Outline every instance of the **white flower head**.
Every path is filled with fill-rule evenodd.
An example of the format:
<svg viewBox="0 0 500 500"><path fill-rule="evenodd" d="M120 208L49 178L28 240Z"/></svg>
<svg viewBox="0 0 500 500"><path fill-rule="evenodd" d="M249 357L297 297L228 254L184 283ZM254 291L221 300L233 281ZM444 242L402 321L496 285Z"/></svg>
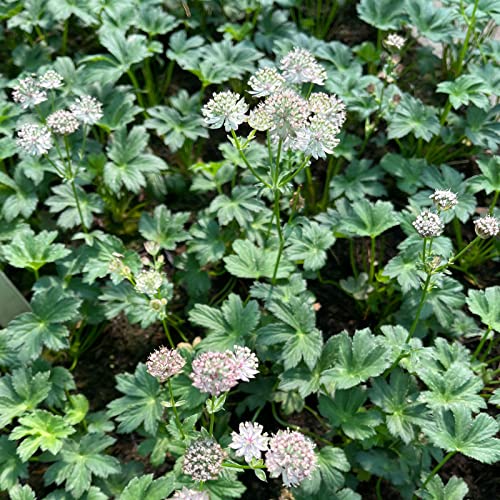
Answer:
<svg viewBox="0 0 500 500"><path fill-rule="evenodd" d="M416 219L412 224L416 230L419 235L424 238L432 238L440 236L444 230L444 224L438 215L427 210L424 210Z"/></svg>
<svg viewBox="0 0 500 500"><path fill-rule="evenodd" d="M183 466L183 473L190 476L196 481L216 480L222 469L222 463L227 455L220 445L213 438L201 438L191 443L185 452Z"/></svg>
<svg viewBox="0 0 500 500"><path fill-rule="evenodd" d="M183 487L182 489L175 492L171 499L182 500L210 500L209 492L205 491L202 491L190 489Z"/></svg>
<svg viewBox="0 0 500 500"><path fill-rule="evenodd" d="M314 443L308 438L299 432L295 431L291 431L287 429L286 431L280 430L270 439L269 446L269 451L266 453L265 462L271 477L277 477L281 474L284 486L298 486L302 481L310 476L317 466L317 458L314 452Z"/></svg>
<svg viewBox="0 0 500 500"><path fill-rule="evenodd" d="M41 88L40 84L32 75L23 79L19 80L18 85L14 87L14 90L12 96L15 102L19 103L23 109L33 107L47 100L47 93L45 89Z"/></svg>
<svg viewBox="0 0 500 500"><path fill-rule="evenodd" d="M283 76L279 74L275 68L262 68L255 73L249 80L248 83L251 89L253 89L248 92L255 97L266 97L284 88L285 84L285 80Z"/></svg>
<svg viewBox="0 0 500 500"><path fill-rule="evenodd" d="M303 151L306 155L314 157L315 159L322 158L326 158L326 154L332 154L334 149L340 142L337 136L340 130L335 123L327 120L318 115L316 115L310 118L308 125L297 133L297 139L295 142L294 149Z"/></svg>
<svg viewBox="0 0 500 500"><path fill-rule="evenodd" d="M40 156L47 153L51 149L53 145L51 133L46 126L34 124L24 124L17 132L17 145L26 153L33 156Z"/></svg>
<svg viewBox="0 0 500 500"><path fill-rule="evenodd" d="M245 347L238 346L234 346L234 350L235 366L237 373L237 379L247 382L252 378L255 378L255 376L258 372L258 361L257 357L249 348Z"/></svg>
<svg viewBox="0 0 500 500"><path fill-rule="evenodd" d="M48 116L46 121L49 128L56 134L65 135L73 133L79 128L79 122L71 112L66 110L59 110L52 113Z"/></svg>
<svg viewBox="0 0 500 500"><path fill-rule="evenodd" d="M444 190L436 189L433 194L428 197L433 200L434 204L438 210L445 211L455 207L458 203L457 195L449 190Z"/></svg>
<svg viewBox="0 0 500 500"><path fill-rule="evenodd" d="M406 42L405 38L393 33L394 34L389 34L384 41L384 43L387 47L396 49L397 50L401 50L404 46Z"/></svg>
<svg viewBox="0 0 500 500"><path fill-rule="evenodd" d="M213 94L212 99L202 107L202 113L207 126L214 129L224 127L227 132L231 130L237 130L239 125L247 120L247 116L248 106L240 95L230 91L227 91Z"/></svg>
<svg viewBox="0 0 500 500"><path fill-rule="evenodd" d="M268 108L265 103L259 103L259 105L250 111L248 122L249 126L254 129L260 131L264 131L269 130L272 126L272 119L269 115Z"/></svg>
<svg viewBox="0 0 500 500"><path fill-rule="evenodd" d="M325 69L318 63L312 54L307 49L295 48L290 52L281 60L280 67L283 73L284 78L290 83L297 84L306 83L308 82L323 85L327 77Z"/></svg>
<svg viewBox="0 0 500 500"><path fill-rule="evenodd" d="M498 219L492 216L488 215L474 221L476 235L483 239L486 239L494 237L498 235L500 230L499 223Z"/></svg>
<svg viewBox="0 0 500 500"><path fill-rule="evenodd" d="M97 123L103 115L102 108L102 104L98 100L91 96L87 95L82 96L77 98L74 103L70 105L70 110L77 119L83 123L89 125L93 125Z"/></svg>
<svg viewBox="0 0 500 500"><path fill-rule="evenodd" d="M335 124L340 129L343 125L346 119L345 103L334 94L330 95L322 92L312 93L308 101L310 110L314 114Z"/></svg>
<svg viewBox="0 0 500 500"><path fill-rule="evenodd" d="M285 89L274 94L267 98L264 104L265 111L271 123L270 131L274 141L282 140L284 150L290 148L297 136L297 132L307 126L307 119L309 115L309 107L307 101L294 91L290 89Z"/></svg>
<svg viewBox="0 0 500 500"><path fill-rule="evenodd" d="M39 86L46 89L55 89L59 88L63 86L63 78L60 74L53 70L47 70L43 75L39 77L38 82Z"/></svg>
<svg viewBox="0 0 500 500"><path fill-rule="evenodd" d="M153 296L157 293L161 286L163 282L163 276L160 272L153 270L143 270L136 276L135 289L138 293L143 293L149 296Z"/></svg>
<svg viewBox="0 0 500 500"><path fill-rule="evenodd" d="M268 443L269 439L267 433L263 433L263 426L259 424L250 422L239 423L239 434L234 431L231 433L232 440L229 447L235 450L235 455L239 457L243 456L246 462L250 463L254 457L256 459L261 459L261 453L268 450Z"/></svg>

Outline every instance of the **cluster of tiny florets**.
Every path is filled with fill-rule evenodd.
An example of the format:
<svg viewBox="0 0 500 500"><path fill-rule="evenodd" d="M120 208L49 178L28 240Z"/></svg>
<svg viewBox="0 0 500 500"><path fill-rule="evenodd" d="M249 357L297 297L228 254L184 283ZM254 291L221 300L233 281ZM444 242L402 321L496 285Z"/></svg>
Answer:
<svg viewBox="0 0 500 500"><path fill-rule="evenodd" d="M209 438L203 438L195 441L188 447L184 456L183 473L192 477L196 481L205 481L217 479L222 468L222 463L227 455L220 445L213 439Z"/></svg>
<svg viewBox="0 0 500 500"><path fill-rule="evenodd" d="M420 236L424 238L431 238L439 236L443 233L444 229L444 224L438 215L429 211L424 210L416 219L413 223L414 227Z"/></svg>
<svg viewBox="0 0 500 500"><path fill-rule="evenodd" d="M150 354L146 363L147 370L149 374L156 378L161 382L163 382L181 372L181 371L185 364L185 360L177 350L164 347L161 347Z"/></svg>
<svg viewBox="0 0 500 500"><path fill-rule="evenodd" d="M210 101L201 109L206 123L210 128L219 128L224 126L226 131L237 130L238 126L247 119L246 112L248 111L248 107L243 98L234 92L226 91L225 92L215 93Z"/></svg>
<svg viewBox="0 0 500 500"><path fill-rule="evenodd" d="M51 134L49 130L46 126L34 124L24 124L17 132L17 137L16 144L26 153L33 156L39 156L47 153L53 146Z"/></svg>
<svg viewBox="0 0 500 500"><path fill-rule="evenodd" d="M498 219L492 216L488 215L474 221L476 235L483 239L493 238L499 234L500 228Z"/></svg>
<svg viewBox="0 0 500 500"><path fill-rule="evenodd" d="M45 89L55 89L59 88L63 86L63 78L60 74L53 70L47 70L43 75L39 77L38 82L39 86Z"/></svg>
<svg viewBox="0 0 500 500"><path fill-rule="evenodd" d="M74 116L81 122L88 125L92 125L97 123L103 115L102 108L102 104L98 100L91 96L87 95L83 95L83 96L76 98L75 102L70 105L70 109Z"/></svg>
<svg viewBox="0 0 500 500"><path fill-rule="evenodd" d="M208 352L202 353L192 362L192 372L190 376L193 382L193 386L197 388L202 392L216 396L228 391L233 387L241 380L246 382L257 374L258 361L256 356L247 348L239 347L235 347L235 352L230 351L218 352Z"/></svg>
<svg viewBox="0 0 500 500"><path fill-rule="evenodd" d="M56 134L65 135L73 133L79 128L79 122L74 115L70 111L64 110L59 110L50 114L47 118L46 122L48 127Z"/></svg>
<svg viewBox="0 0 500 500"><path fill-rule="evenodd" d="M296 48L290 52L281 60L280 67L284 77L288 82L293 84L310 83L314 83L319 85L323 85L326 79L326 70L318 63L314 57L307 49Z"/></svg>
<svg viewBox="0 0 500 500"><path fill-rule="evenodd" d="M458 200L457 195L449 190L443 190L437 189L433 194L428 197L433 200L433 201L438 210L445 211L454 208L458 204Z"/></svg>
<svg viewBox="0 0 500 500"><path fill-rule="evenodd" d="M287 430L286 431L280 430L270 439L269 446L269 450L266 454L265 459L265 464L272 478L281 475L285 486L298 486L302 481L310 476L317 466L317 458L314 452L314 443L308 438L299 432Z"/></svg>
<svg viewBox="0 0 500 500"><path fill-rule="evenodd" d="M47 100L47 93L45 89L41 87L35 76L29 76L20 80L14 89L12 96L15 102L19 103L23 109L35 106Z"/></svg>
<svg viewBox="0 0 500 500"><path fill-rule="evenodd" d="M249 463L254 459L260 459L262 451L267 451L269 439L267 433L263 433L263 426L257 423L249 422L239 423L239 433L233 431L231 435L232 439L229 447L235 450L235 455L239 457L243 456L246 462Z"/></svg>
<svg viewBox="0 0 500 500"><path fill-rule="evenodd" d="M163 282L163 275L159 272L155 270L143 270L135 277L135 290L139 292L139 293L143 293L149 296L153 296L157 293Z"/></svg>
<svg viewBox="0 0 500 500"><path fill-rule="evenodd" d="M285 78L274 68L263 68L259 70L249 79L248 84L251 89L249 93L256 97L266 97L275 93L278 91L283 89L285 85Z"/></svg>
<svg viewBox="0 0 500 500"><path fill-rule="evenodd" d="M326 154L332 154L334 149L340 142L337 136L340 130L335 123L317 115L310 117L308 122L308 126L304 128L297 133L297 147L307 155L317 158L326 158Z"/></svg>
<svg viewBox="0 0 500 500"><path fill-rule="evenodd" d="M397 50L401 50L404 46L406 42L406 39L396 34L389 34L384 41L384 43L387 47L396 49Z"/></svg>
<svg viewBox="0 0 500 500"><path fill-rule="evenodd" d="M171 498L171 499L182 500L211 500L207 491L201 491L190 489L183 487L182 489L175 492Z"/></svg>

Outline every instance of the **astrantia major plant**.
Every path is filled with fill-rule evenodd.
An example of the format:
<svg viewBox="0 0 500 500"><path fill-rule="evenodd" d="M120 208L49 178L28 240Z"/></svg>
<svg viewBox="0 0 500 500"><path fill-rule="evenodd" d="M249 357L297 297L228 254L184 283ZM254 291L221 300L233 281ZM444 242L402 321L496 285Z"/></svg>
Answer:
<svg viewBox="0 0 500 500"><path fill-rule="evenodd" d="M494 2L362 0L356 3L309 1L223 2L65 2L18 2L1 11L5 29L0 30L0 332L0 490L15 498L219 500L247 496L304 500L400 496L404 499L494 497L496 480L489 465L500 461L498 430L500 355L500 288L497 283L500 179L497 43L491 38L497 19ZM457 477L465 467L473 474Z"/></svg>

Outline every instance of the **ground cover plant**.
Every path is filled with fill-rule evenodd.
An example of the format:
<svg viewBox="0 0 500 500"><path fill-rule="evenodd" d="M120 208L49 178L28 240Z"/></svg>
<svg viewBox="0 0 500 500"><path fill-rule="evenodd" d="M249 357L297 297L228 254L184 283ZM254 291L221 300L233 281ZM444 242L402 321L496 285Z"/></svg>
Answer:
<svg viewBox="0 0 500 500"><path fill-rule="evenodd" d="M12 291L6 276L29 302L16 298L23 312L0 318L0 498L27 499L315 499L440 499L493 498L498 490L500 379L499 195L500 191L499 54L498 27L500 4L497 0L443 0L439 6L426 0L204 0L0 0L0 299Z"/></svg>

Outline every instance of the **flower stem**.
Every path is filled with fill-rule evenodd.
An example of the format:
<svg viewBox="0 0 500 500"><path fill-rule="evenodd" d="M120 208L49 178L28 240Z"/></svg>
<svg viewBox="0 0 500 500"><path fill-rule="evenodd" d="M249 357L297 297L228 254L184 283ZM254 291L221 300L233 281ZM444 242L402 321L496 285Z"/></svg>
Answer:
<svg viewBox="0 0 500 500"><path fill-rule="evenodd" d="M422 488L424 488L439 470L457 453L456 451L452 451L447 454L441 461L431 472L426 479L422 485Z"/></svg>
<svg viewBox="0 0 500 500"><path fill-rule="evenodd" d="M276 224L278 232L279 242L279 247L277 257L275 263L272 279L272 284L275 285L279 266L284 246L284 240L283 233L281 225L280 208L280 191L278 187L275 191L274 206L273 208L276 220Z"/></svg>
<svg viewBox="0 0 500 500"><path fill-rule="evenodd" d="M215 415L212 410L212 412L210 412L210 417L209 432L211 436L213 436L213 432L215 419ZM212 405L212 409L214 408L215 404L215 396L213 396L211 397Z"/></svg>
<svg viewBox="0 0 500 500"><path fill-rule="evenodd" d="M171 383L170 379L171 378L167 379L167 383L169 391L170 399L171 406L173 410L176 424L179 431L183 439L186 437L184 432L182 426L177 410L174 397Z"/></svg>
<svg viewBox="0 0 500 500"><path fill-rule="evenodd" d="M77 209L82 227L84 232L87 233L88 231L85 223L84 220L78 195L76 188L75 181L73 177L70 182L72 189Z"/></svg>
<svg viewBox="0 0 500 500"><path fill-rule="evenodd" d="M167 322L165 318L163 318L162 321L163 328L166 336L171 348L175 350L175 346L172 340L169 330Z"/></svg>
<svg viewBox="0 0 500 500"><path fill-rule="evenodd" d="M491 327L488 327L484 334L483 335L479 344L474 352L472 356L472 360L478 359L477 358L483 347L491 331Z"/></svg>
<svg viewBox="0 0 500 500"><path fill-rule="evenodd" d="M432 272L428 272L423 288L421 297L416 313L415 317L410 329L407 337L404 343L408 343L412 337L417 327L420 315L424 305L427 295L430 282L432 276Z"/></svg>
<svg viewBox="0 0 500 500"><path fill-rule="evenodd" d="M369 280L370 285L373 281L374 276L375 272L376 249L376 238L372 236L371 239L370 259Z"/></svg>

